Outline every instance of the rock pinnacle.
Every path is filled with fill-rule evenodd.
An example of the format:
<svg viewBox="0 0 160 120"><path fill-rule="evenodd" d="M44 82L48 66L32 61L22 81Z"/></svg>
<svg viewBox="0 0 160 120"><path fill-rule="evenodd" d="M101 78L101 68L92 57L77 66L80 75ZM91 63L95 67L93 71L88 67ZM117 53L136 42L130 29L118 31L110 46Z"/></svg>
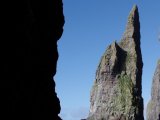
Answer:
<svg viewBox="0 0 160 120"><path fill-rule="evenodd" d="M140 26L138 8L136 5L134 5L129 15L125 32L120 42L118 43L114 42L110 45L107 48L107 49L101 58L100 62L97 69L96 74L95 81L91 91L91 95L90 102L91 102L89 116L86 120L144 120L143 115L143 99L141 95L141 85L142 69L143 65L140 46Z"/></svg>

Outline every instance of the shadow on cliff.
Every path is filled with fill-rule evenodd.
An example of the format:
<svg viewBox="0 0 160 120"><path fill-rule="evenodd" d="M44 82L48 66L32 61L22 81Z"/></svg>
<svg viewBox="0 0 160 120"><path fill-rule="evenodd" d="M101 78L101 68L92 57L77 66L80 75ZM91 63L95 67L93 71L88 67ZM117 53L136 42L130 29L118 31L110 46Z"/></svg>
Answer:
<svg viewBox="0 0 160 120"><path fill-rule="evenodd" d="M1 57L2 62L1 63L2 74L1 79L1 86L2 92L1 101L1 114L4 119L9 120L10 116L12 119L21 120L26 119L30 120L34 119L35 120L41 119L46 120L58 120L62 119L58 117L60 110L60 105L59 100L55 92L55 83L53 77L56 72L56 66L58 57L57 46L57 40L61 37L63 30L64 21L62 4L62 0L33 1L31 0L26 1L24 0L19 0L17 1L13 1L4 3L5 11L2 18L3 30L1 45L2 52Z"/></svg>

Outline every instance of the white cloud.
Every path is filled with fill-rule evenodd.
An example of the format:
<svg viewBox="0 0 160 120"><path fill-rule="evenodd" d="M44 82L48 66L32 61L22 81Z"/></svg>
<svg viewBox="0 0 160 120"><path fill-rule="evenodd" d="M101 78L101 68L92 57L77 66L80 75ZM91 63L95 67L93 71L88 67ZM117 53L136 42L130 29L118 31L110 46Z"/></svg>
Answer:
<svg viewBox="0 0 160 120"><path fill-rule="evenodd" d="M76 110L72 111L71 116L74 120L78 120L82 119L87 118L89 112L89 108L85 107L80 107L82 108L74 109Z"/></svg>
<svg viewBox="0 0 160 120"><path fill-rule="evenodd" d="M89 108L87 107L80 107L78 108L66 108L61 111L60 115L63 120L80 120L86 118L87 118L89 112Z"/></svg>

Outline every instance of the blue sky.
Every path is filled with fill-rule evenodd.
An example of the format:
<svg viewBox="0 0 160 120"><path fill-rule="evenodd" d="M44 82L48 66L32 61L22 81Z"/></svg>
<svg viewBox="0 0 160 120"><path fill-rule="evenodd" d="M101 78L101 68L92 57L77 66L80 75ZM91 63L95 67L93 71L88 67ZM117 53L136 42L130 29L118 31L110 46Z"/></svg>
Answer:
<svg viewBox="0 0 160 120"><path fill-rule="evenodd" d="M160 0L118 0L63 0L64 4L64 11L65 19L64 32L61 38L58 43L59 57L58 64L57 73L55 77L56 83L56 90L61 102L61 108L62 108L60 116L61 116L63 120L79 120L87 117L89 111L90 101L90 91L92 86L94 82L95 74L100 59L108 45L112 43L115 40L119 41L124 33L129 13L133 5L137 4L139 9L141 28L141 47L144 66L143 69L142 84L143 90L144 106L145 108L147 103L150 98L152 78L155 70L157 61L160 56L160 41L158 41L158 32L160 32Z"/></svg>

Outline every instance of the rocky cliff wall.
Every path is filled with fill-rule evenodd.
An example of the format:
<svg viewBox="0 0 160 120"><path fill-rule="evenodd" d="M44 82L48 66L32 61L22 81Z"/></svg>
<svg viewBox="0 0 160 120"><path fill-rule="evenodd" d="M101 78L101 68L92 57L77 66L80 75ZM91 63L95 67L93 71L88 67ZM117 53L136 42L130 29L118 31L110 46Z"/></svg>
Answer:
<svg viewBox="0 0 160 120"><path fill-rule="evenodd" d="M62 0L47 0L43 1L35 0L17 0L15 1L5 1L1 4L4 8L1 15L1 27L2 31L1 46L1 56L2 60L1 65L2 74L1 79L1 83L0 85L2 90L1 99L1 117L4 119L9 120L10 118L18 120L22 120L26 119L31 120L60 120L60 117L58 117L60 110L60 103L55 91L55 83L53 77L56 72L56 66L58 57L57 44L57 40L61 37L63 30L64 21Z"/></svg>
<svg viewBox="0 0 160 120"><path fill-rule="evenodd" d="M160 59L157 64L157 66L153 77L152 86L151 95L151 99L148 104L147 107L147 120L160 120Z"/></svg>

